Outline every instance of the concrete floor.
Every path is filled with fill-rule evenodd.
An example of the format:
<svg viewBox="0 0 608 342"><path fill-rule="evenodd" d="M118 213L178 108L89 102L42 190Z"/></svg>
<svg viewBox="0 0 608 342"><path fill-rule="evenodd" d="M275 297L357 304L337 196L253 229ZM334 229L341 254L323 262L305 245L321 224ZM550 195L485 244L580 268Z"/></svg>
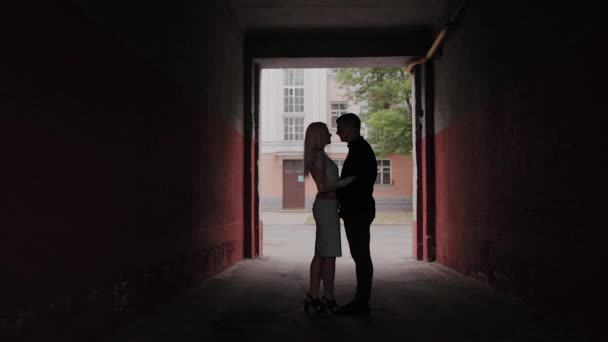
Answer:
<svg viewBox="0 0 608 342"><path fill-rule="evenodd" d="M313 250L314 225L264 225L265 256L258 259L242 261L161 308L154 314L129 322L121 332L107 341L181 341L208 341L225 339L247 341L367 341L395 339L406 341L585 341L569 335L555 324L533 318L533 314L517 303L494 292L483 284L462 276L438 264L420 262L411 258L411 231L409 225L393 226L373 226L371 250L375 268L372 307L372 314L368 317L354 317L305 315L303 308L303 300L308 288L308 269ZM355 285L354 266L343 234L343 257L337 260L336 295L339 303L348 301L353 294Z"/></svg>

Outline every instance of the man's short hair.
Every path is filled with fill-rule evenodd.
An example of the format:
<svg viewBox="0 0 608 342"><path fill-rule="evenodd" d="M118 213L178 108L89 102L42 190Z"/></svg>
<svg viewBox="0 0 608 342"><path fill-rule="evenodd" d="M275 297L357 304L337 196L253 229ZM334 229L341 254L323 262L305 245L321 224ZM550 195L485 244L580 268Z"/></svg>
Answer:
<svg viewBox="0 0 608 342"><path fill-rule="evenodd" d="M345 113L337 118L337 122L342 122L348 125L351 125L358 130L359 130L361 126L361 122L359 118L356 114L352 113Z"/></svg>

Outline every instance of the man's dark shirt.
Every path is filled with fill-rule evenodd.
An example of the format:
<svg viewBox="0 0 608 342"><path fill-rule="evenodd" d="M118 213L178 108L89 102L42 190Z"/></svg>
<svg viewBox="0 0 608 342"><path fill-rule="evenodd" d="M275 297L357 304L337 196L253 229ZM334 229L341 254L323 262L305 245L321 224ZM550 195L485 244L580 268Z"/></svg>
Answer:
<svg viewBox="0 0 608 342"><path fill-rule="evenodd" d="M342 168L342 172L340 178L343 179L352 175L357 175L357 178L350 184L343 188L337 190L337 197L340 204L340 217L351 216L372 211L375 209L375 202L372 195L375 182L377 175L377 164L374 152L368 142L361 137L359 137L348 143L349 152Z"/></svg>

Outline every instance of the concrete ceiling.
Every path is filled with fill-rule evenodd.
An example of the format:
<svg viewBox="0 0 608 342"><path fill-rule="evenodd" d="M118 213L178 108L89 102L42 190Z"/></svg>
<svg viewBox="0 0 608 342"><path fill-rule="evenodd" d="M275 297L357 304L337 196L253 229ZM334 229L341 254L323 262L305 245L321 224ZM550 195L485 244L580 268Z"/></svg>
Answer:
<svg viewBox="0 0 608 342"><path fill-rule="evenodd" d="M231 7L241 26L245 31L289 29L392 29L429 28L439 26L445 23L453 11L462 4L463 0L230 0Z"/></svg>

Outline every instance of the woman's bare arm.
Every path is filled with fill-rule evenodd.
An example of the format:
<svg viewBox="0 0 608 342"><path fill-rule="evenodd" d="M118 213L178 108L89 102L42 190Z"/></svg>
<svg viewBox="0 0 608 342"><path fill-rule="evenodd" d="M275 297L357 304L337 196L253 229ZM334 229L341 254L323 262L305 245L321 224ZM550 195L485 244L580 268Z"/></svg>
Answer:
<svg viewBox="0 0 608 342"><path fill-rule="evenodd" d="M318 191L323 193L328 192L332 192L349 184L358 176L354 175L334 182L329 182L326 177L326 166L327 158L323 152L319 152L315 154L313 161L313 167L311 171L311 174L317 186Z"/></svg>

